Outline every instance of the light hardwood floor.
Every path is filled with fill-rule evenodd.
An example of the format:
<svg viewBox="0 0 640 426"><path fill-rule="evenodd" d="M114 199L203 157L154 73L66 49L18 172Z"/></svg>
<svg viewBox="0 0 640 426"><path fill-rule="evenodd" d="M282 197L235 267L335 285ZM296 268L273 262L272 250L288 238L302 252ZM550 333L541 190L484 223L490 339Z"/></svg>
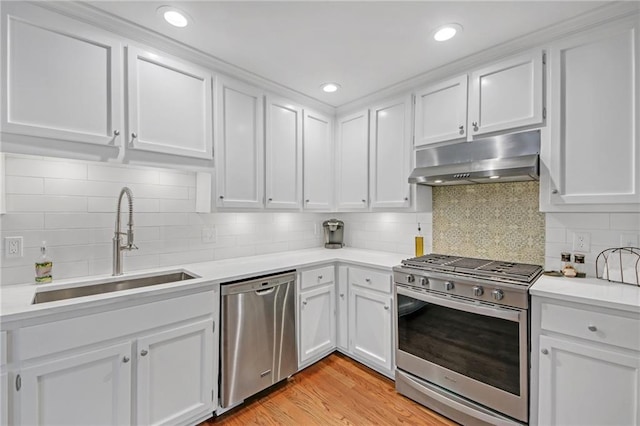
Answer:
<svg viewBox="0 0 640 426"><path fill-rule="evenodd" d="M341 354L334 353L294 376L286 382L245 402L243 406L230 411L219 417L203 423L198 426L239 425L297 425L419 425L430 426L457 425L455 423L395 392L394 382Z"/></svg>

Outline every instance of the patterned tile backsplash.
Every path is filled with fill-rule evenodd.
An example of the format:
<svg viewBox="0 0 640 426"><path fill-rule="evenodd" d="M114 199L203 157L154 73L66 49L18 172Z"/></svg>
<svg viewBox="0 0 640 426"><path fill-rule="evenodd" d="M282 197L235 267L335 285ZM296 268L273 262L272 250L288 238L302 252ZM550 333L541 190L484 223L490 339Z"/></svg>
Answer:
<svg viewBox="0 0 640 426"><path fill-rule="evenodd" d="M545 214L539 212L539 182L510 182L506 183L433 187L433 252L447 254L536 264L543 265L545 260Z"/></svg>

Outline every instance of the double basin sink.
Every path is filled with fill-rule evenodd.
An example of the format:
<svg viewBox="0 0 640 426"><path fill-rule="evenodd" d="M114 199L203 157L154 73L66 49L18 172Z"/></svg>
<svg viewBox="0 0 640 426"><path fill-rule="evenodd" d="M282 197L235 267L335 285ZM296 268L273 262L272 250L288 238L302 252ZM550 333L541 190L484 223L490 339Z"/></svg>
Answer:
<svg viewBox="0 0 640 426"><path fill-rule="evenodd" d="M37 304L63 300L74 298L128 290L137 288L183 281L198 278L186 272L182 271L177 271L155 275L139 277L124 277L96 284L36 292L32 304Z"/></svg>

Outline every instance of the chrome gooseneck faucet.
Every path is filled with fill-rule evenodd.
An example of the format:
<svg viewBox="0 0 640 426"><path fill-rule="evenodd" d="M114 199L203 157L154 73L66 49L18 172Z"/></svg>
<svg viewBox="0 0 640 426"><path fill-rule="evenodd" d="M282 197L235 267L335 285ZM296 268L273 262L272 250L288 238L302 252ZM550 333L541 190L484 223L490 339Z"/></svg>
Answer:
<svg viewBox="0 0 640 426"><path fill-rule="evenodd" d="M139 249L133 243L134 239L133 230L133 198L131 190L127 187L123 187L118 198L116 223L115 226L115 233L113 239L113 276L122 275L122 250L130 250ZM126 193L128 200L129 213L127 229L126 233L120 231L121 209L122 198ZM126 245L122 245L121 236L127 234L127 241Z"/></svg>

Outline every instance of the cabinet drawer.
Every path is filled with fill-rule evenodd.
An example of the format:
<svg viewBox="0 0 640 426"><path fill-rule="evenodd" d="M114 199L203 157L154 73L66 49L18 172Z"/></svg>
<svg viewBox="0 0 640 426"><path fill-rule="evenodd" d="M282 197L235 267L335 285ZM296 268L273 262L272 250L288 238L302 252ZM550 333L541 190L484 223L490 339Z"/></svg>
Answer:
<svg viewBox="0 0 640 426"><path fill-rule="evenodd" d="M542 303L541 328L547 330L561 333L594 341L640 351L640 318L632 318L613 315L605 313L579 309L547 303Z"/></svg>
<svg viewBox="0 0 640 426"><path fill-rule="evenodd" d="M209 291L156 302L90 315L81 316L23 328L18 331L17 350L23 360L51 354L78 347L95 344L165 326L198 317L210 315L217 310L215 292Z"/></svg>
<svg viewBox="0 0 640 426"><path fill-rule="evenodd" d="M387 293L391 293L391 275L389 274L358 268L350 267L348 272L349 276L349 283L355 285Z"/></svg>
<svg viewBox="0 0 640 426"><path fill-rule="evenodd" d="M305 289L313 287L324 284L333 283L335 280L335 267L332 265L324 267L305 271L301 271L301 276L300 289Z"/></svg>

